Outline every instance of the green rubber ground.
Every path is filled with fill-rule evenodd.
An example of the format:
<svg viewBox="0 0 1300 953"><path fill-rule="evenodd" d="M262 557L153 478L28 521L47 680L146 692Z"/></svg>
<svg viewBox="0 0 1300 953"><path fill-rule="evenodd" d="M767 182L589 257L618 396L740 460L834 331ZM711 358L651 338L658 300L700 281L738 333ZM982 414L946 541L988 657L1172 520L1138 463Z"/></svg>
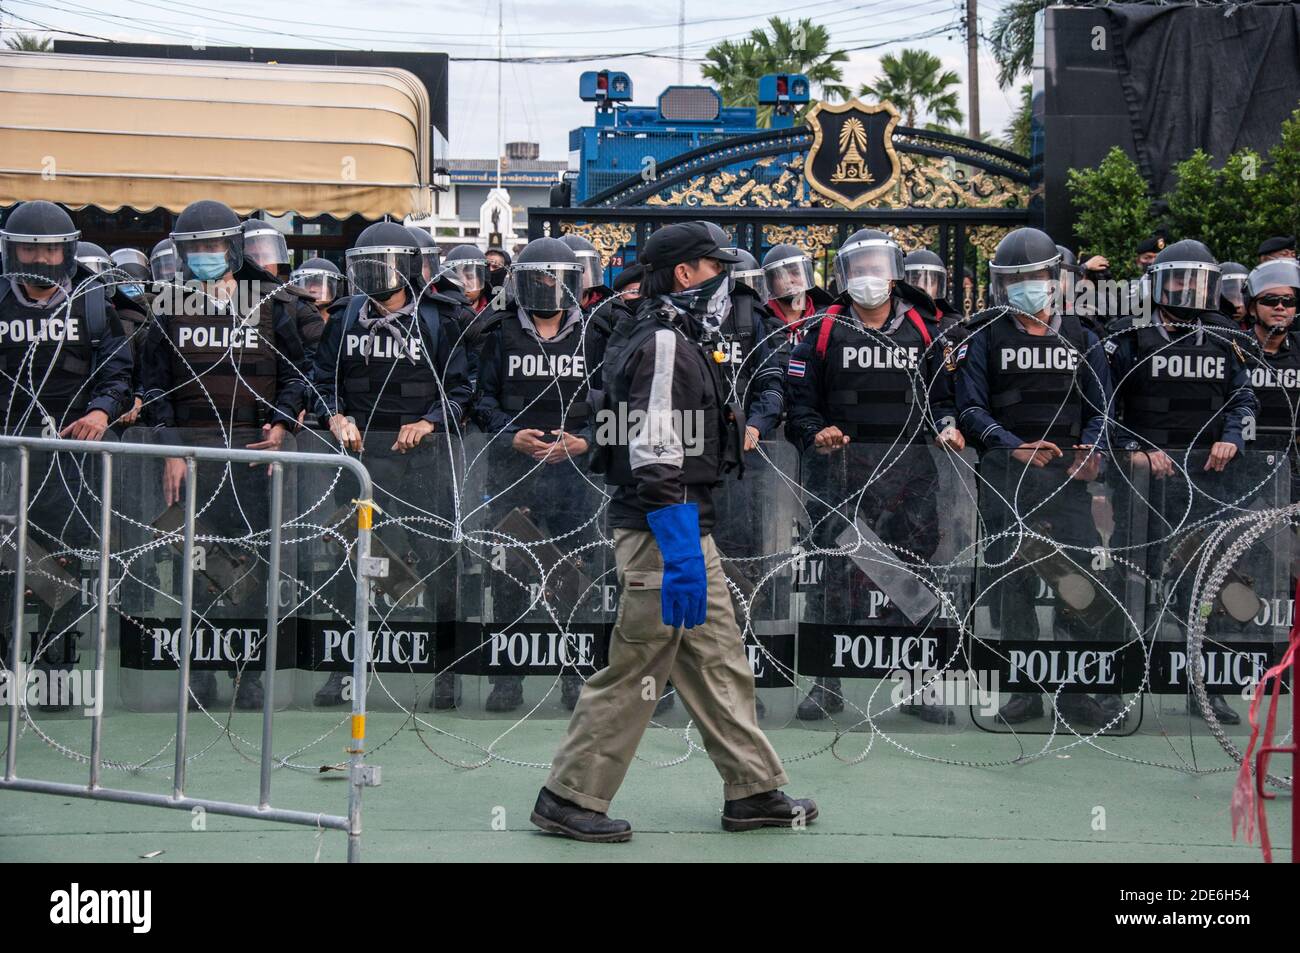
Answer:
<svg viewBox="0 0 1300 953"><path fill-rule="evenodd" d="M1132 861L1261 862L1258 847L1231 840L1228 807L1235 771L1193 776L1116 757L1175 763L1174 749L1206 770L1232 764L1212 738L1142 734L1105 742L1114 755L1081 745L1034 763L981 769L922 761L878 739L863 762L848 765L824 749L829 733L788 727L769 732L791 775L790 794L817 799L822 818L806 830L726 834L720 830L721 785L708 760L699 752L668 768L646 762L679 759L685 751L681 735L652 728L611 813L631 820L636 836L626 845L580 845L535 831L527 821L544 770L501 763L469 770L447 763L481 758L470 745L402 724L398 714L371 714L368 728L372 746L395 734L371 759L383 769L383 786L366 790L362 844L366 861ZM210 815L201 831L190 813L0 790L0 861L126 862L289 861L339 861L345 857L345 835ZM172 716L116 713L106 720L106 756L139 762L156 754L165 770L138 775L106 770L105 785L170 792ZM255 802L259 772L210 721L198 719L189 751L207 750L190 765L189 795ZM277 751L292 752L339 728L293 760L312 767L343 756L346 730L331 714L286 711L276 717ZM280 807L345 814L348 789L341 774L280 770L274 774L273 803ZM949 734L898 734L895 739L931 756L984 760L1013 759L1019 750L1015 740L969 729ZM495 744L499 756L525 761L546 761L562 737L562 719L525 721ZM86 771L27 730L19 745L18 776L83 783ZM439 716L429 719L442 729L487 746L512 723ZM1290 860L1289 796L1269 805L1276 860ZM85 720L41 722L56 739L85 752L88 732ZM861 753L870 736L857 732L843 739L838 752L848 761ZM260 718L240 714L231 725L246 740L258 737Z"/></svg>

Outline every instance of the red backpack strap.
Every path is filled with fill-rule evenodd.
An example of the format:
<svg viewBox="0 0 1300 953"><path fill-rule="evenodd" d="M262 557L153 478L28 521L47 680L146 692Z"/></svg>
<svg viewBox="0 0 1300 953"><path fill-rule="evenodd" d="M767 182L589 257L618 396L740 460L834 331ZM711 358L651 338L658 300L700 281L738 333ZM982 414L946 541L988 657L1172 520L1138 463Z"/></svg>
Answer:
<svg viewBox="0 0 1300 953"><path fill-rule="evenodd" d="M906 313L907 317L920 333L927 348L932 344L932 337L924 321L915 307L911 307Z"/></svg>
<svg viewBox="0 0 1300 953"><path fill-rule="evenodd" d="M828 348L830 336L834 320L826 320L842 313L843 307L837 304L829 307L819 323L818 336L815 347L816 354L820 360L824 360Z"/></svg>

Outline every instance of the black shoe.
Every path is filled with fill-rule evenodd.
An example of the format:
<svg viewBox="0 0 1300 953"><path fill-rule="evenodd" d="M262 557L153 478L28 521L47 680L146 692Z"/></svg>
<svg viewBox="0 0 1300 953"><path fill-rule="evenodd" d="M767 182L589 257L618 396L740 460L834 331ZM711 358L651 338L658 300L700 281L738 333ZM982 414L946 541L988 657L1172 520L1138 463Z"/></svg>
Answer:
<svg viewBox="0 0 1300 953"><path fill-rule="evenodd" d="M430 700L431 710L447 710L456 708L460 701L460 676L446 671L435 676L433 691Z"/></svg>
<svg viewBox="0 0 1300 953"><path fill-rule="evenodd" d="M530 818L531 823L546 831L580 841L594 843L615 843L629 841L632 837L632 830L629 821L610 818L607 814L586 809L543 788L539 794Z"/></svg>
<svg viewBox="0 0 1300 953"><path fill-rule="evenodd" d="M722 828L730 832L746 831L764 827L778 827L791 828L800 827L815 820L820 812L812 799L792 799L779 790L773 790L741 799L725 802L722 817Z"/></svg>
<svg viewBox="0 0 1300 953"><path fill-rule="evenodd" d="M523 676L497 676L491 691L484 704L486 711L499 713L514 711L523 704Z"/></svg>
<svg viewBox="0 0 1300 953"><path fill-rule="evenodd" d="M1208 694L1211 709L1217 721L1221 724L1231 726L1240 724L1241 719L1239 714L1229 706L1222 695ZM1201 708L1194 694L1189 694L1187 702L1188 712L1199 717L1204 718Z"/></svg>
<svg viewBox="0 0 1300 953"><path fill-rule="evenodd" d="M190 676L188 707L190 711L198 711L200 706L205 709L211 708L216 700L216 684L215 673L208 671L191 671Z"/></svg>
<svg viewBox="0 0 1300 953"><path fill-rule="evenodd" d="M235 707L241 710L259 710L263 708L265 696L260 672L251 672L245 671L239 675L235 697Z"/></svg>
<svg viewBox="0 0 1300 953"><path fill-rule="evenodd" d="M826 677L817 679L808 694L798 707L796 715L799 720L808 721L824 720L828 715L843 712L843 700L841 696L841 680L837 677Z"/></svg>
<svg viewBox="0 0 1300 953"><path fill-rule="evenodd" d="M996 720L1008 725L1020 724L1043 716L1044 709L1041 695L1017 693L998 709Z"/></svg>
<svg viewBox="0 0 1300 953"><path fill-rule="evenodd" d="M668 689L665 693L658 701L654 710L654 717L662 716L673 709L675 704L675 691L670 685Z"/></svg>
<svg viewBox="0 0 1300 953"><path fill-rule="evenodd" d="M756 693L755 698L755 707L756 719L763 719L766 715L766 707L761 698Z"/></svg>
<svg viewBox="0 0 1300 953"><path fill-rule="evenodd" d="M1084 694L1060 694L1056 706L1061 718L1076 730L1083 728L1097 729L1105 727L1112 720L1105 708L1092 697Z"/></svg>
<svg viewBox="0 0 1300 953"><path fill-rule="evenodd" d="M345 685L345 680L348 676L342 672L335 672L330 674L327 681L315 694L313 698L313 705L317 707L330 707L343 704L349 699L345 699L343 690Z"/></svg>
<svg viewBox="0 0 1300 953"><path fill-rule="evenodd" d="M955 724L955 715L948 706L936 704L908 703L900 706L900 711L904 714L915 717L932 724L947 725Z"/></svg>
<svg viewBox="0 0 1300 953"><path fill-rule="evenodd" d="M574 711L584 683L583 677L575 673L566 673L561 676L561 702L568 711Z"/></svg>

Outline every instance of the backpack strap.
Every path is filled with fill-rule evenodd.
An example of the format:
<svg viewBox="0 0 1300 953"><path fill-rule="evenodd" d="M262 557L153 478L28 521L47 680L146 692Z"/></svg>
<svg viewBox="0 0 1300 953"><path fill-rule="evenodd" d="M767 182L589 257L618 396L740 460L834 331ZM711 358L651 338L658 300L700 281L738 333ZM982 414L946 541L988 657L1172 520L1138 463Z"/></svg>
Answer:
<svg viewBox="0 0 1300 953"><path fill-rule="evenodd" d="M824 360L828 349L830 336L834 320L827 320L828 316L832 318L843 312L843 306L836 304L827 309L826 313L819 323L818 335L815 348L819 360Z"/></svg>
<svg viewBox="0 0 1300 953"><path fill-rule="evenodd" d="M932 337L917 309L913 306L908 309L906 316L916 328L922 337L926 348L929 348L932 342Z"/></svg>

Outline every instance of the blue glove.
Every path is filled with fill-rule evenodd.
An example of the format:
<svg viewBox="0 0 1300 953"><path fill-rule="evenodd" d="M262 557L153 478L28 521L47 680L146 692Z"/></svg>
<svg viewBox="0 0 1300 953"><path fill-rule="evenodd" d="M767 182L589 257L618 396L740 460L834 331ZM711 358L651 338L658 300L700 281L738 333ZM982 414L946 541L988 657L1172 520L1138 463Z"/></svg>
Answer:
<svg viewBox="0 0 1300 953"><path fill-rule="evenodd" d="M663 624L670 626L692 628L705 622L708 595L707 578L700 540L698 504L685 502L647 513L647 521L661 550L664 566L661 600Z"/></svg>

